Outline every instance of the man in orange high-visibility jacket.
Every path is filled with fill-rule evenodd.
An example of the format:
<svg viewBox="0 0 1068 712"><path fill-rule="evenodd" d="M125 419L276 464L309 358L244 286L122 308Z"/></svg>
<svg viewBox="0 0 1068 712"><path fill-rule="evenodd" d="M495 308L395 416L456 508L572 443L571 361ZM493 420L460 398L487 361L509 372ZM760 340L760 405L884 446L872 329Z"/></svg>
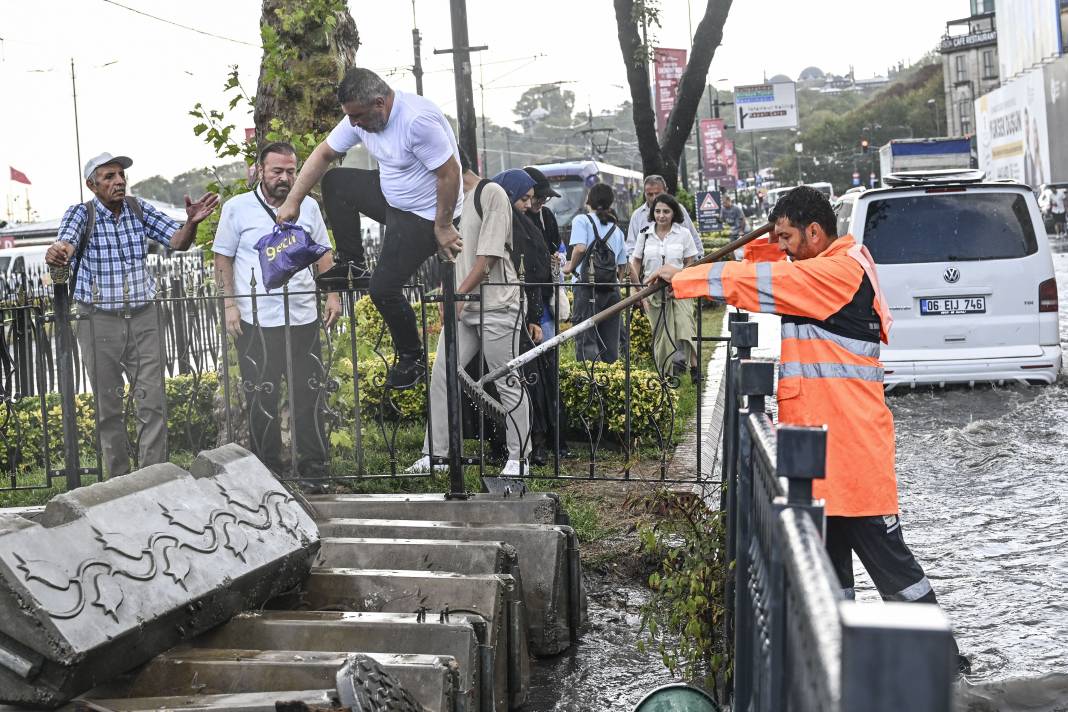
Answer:
<svg viewBox="0 0 1068 712"><path fill-rule="evenodd" d="M837 236L836 217L825 195L803 185L780 199L768 219L775 226L771 237L792 261L721 262L684 268L663 267L655 276L671 282L676 298L711 296L748 311L776 313L783 318L778 388L779 420L783 423L809 426L828 425L826 479L814 481L814 497L825 499L827 549L846 596L853 597L852 551L857 553L884 600L936 603L935 592L904 540L898 515L893 416L885 403L879 341L886 342L892 320L878 282L875 265L869 253L849 235Z"/></svg>

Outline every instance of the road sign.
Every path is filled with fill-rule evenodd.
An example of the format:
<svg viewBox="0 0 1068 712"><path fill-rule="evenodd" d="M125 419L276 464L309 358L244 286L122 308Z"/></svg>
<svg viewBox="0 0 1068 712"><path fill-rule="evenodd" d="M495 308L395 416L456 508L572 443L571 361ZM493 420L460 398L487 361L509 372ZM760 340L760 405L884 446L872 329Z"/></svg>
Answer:
<svg viewBox="0 0 1068 712"><path fill-rule="evenodd" d="M701 233L719 231L722 226L720 211L720 195L718 191L701 191L696 194L696 200L698 219L698 228Z"/></svg>

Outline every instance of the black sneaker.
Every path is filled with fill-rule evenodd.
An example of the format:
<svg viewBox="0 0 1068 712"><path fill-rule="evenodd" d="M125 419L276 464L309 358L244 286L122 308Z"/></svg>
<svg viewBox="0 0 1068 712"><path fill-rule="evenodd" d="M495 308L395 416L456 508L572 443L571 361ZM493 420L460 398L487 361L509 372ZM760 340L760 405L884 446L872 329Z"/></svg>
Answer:
<svg viewBox="0 0 1068 712"><path fill-rule="evenodd" d="M369 286L371 273L363 264L351 261L337 262L333 267L319 275L316 280L317 285L320 289L328 291L345 290L349 288L350 282L353 289L366 290Z"/></svg>
<svg viewBox="0 0 1068 712"><path fill-rule="evenodd" d="M415 387L422 379L427 370L421 354L417 357L405 355L399 356L395 364L390 370L385 383L386 387L396 390L405 390Z"/></svg>
<svg viewBox="0 0 1068 712"><path fill-rule="evenodd" d="M957 676L959 677L971 674L972 670L970 660L962 654L958 653L957 656Z"/></svg>
<svg viewBox="0 0 1068 712"><path fill-rule="evenodd" d="M698 385L701 381L702 377L700 368L696 366L692 366L690 369L690 373L691 381L694 385Z"/></svg>

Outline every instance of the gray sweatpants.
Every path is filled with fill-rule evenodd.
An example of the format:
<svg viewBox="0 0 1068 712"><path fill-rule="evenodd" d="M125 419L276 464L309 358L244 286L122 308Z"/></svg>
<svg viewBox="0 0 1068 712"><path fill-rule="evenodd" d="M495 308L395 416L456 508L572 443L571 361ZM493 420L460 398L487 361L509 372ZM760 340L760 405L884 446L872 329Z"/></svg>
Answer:
<svg viewBox="0 0 1068 712"><path fill-rule="evenodd" d="M519 354L520 330L526 327L520 316L518 306L485 312L483 341L479 337L479 312L477 304L468 304L457 327L458 368L462 368L478 351L481 345L483 356L490 369L502 365ZM529 402L521 382L513 375L494 381L502 403L508 411L506 437L510 459L521 460L529 449ZM440 337L431 377L430 400L432 419L432 431L424 440L423 453L439 456L447 456L449 430L445 370L445 341L443 331ZM432 433L434 453L430 453L429 437Z"/></svg>
<svg viewBox="0 0 1068 712"><path fill-rule="evenodd" d="M94 311L87 318L76 323L76 332L83 360L96 396L102 461L109 478L124 475L130 471L129 445L124 410L124 372L130 385L138 423L138 467L165 462L167 450L167 434L160 350L160 338L155 305L128 318Z"/></svg>

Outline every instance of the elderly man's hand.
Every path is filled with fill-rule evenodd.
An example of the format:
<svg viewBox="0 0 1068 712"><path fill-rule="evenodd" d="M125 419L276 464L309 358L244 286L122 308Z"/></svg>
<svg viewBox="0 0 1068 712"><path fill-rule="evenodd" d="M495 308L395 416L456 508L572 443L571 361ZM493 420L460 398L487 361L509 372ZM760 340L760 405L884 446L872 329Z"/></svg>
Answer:
<svg viewBox="0 0 1068 712"><path fill-rule="evenodd" d="M74 252L75 248L73 244L62 241L55 241L48 249L45 256L46 263L50 265L59 267L67 265Z"/></svg>
<svg viewBox="0 0 1068 712"><path fill-rule="evenodd" d="M680 268L669 265L665 265L645 279L645 284L651 284L658 279L670 284L672 279L680 270Z"/></svg>
<svg viewBox="0 0 1068 712"><path fill-rule="evenodd" d="M218 207L220 198L218 194L214 193L206 193L196 201L192 201L188 195L185 196L185 208L188 221L194 224L198 224L207 218Z"/></svg>

